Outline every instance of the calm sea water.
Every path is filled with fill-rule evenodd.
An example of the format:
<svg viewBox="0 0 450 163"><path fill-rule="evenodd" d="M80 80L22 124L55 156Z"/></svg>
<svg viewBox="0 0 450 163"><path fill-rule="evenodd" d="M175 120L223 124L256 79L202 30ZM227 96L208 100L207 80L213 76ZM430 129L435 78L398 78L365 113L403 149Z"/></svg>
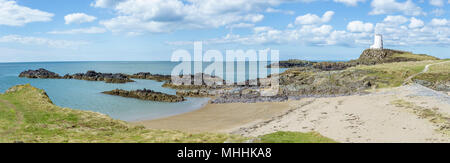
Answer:
<svg viewBox="0 0 450 163"><path fill-rule="evenodd" d="M42 62L40 63L0 63L0 92L4 92L11 87L20 84L30 84L35 87L44 89L55 104L62 107L67 107L75 109L93 111L102 113L118 119L129 121L136 121L160 118L189 112L200 108L208 102L209 98L187 98L187 101L178 103L169 103L149 101L106 95L100 92L112 90L117 88L121 89L130 90L141 89L145 88L170 94L176 94L175 90L160 87L164 83L148 80L134 80L137 82L122 84L113 84L101 82L77 80L53 79L35 79L19 78L18 76L23 70L44 68L62 75L69 73L71 74L93 70L98 72L113 73L123 73L132 74L140 72L150 72L156 74L171 74L172 68L180 63L170 62ZM248 79L250 72L234 72L238 74L245 73ZM205 68L208 63L202 64ZM284 72L284 69L279 70Z"/></svg>

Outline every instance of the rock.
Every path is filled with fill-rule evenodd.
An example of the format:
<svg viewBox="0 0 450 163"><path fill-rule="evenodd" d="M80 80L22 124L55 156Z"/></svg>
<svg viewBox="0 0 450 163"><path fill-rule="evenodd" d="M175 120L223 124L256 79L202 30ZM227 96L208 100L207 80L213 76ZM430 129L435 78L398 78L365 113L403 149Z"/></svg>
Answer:
<svg viewBox="0 0 450 163"><path fill-rule="evenodd" d="M307 61L303 60L291 59L292 60L284 61L280 61L278 64L279 68L286 68L303 67L310 67L317 62ZM275 64L270 64L272 65L268 65L267 68L271 68L277 65Z"/></svg>
<svg viewBox="0 0 450 163"><path fill-rule="evenodd" d="M20 73L19 76L19 77L32 78L50 79L58 79L62 77L55 73L42 68L41 68L37 70L28 70Z"/></svg>
<svg viewBox="0 0 450 163"><path fill-rule="evenodd" d="M192 75L188 75L187 78L181 78L177 81L174 81L170 80L163 84L163 87L175 89L179 90L180 89L219 89L228 87L230 87L226 85L226 81L219 77L213 76L208 74L198 73L200 74ZM195 83L196 79L202 82L199 84Z"/></svg>
<svg viewBox="0 0 450 163"><path fill-rule="evenodd" d="M134 82L133 80L129 79L128 75L119 73L114 74L110 73L100 73L93 71L88 71L85 73L77 73L73 75L67 74L62 77L55 73L42 68L41 69L35 70L31 70L25 71L19 74L19 77L33 78L52 79L75 79L79 80L98 81L104 81L107 83L121 83Z"/></svg>
<svg viewBox="0 0 450 163"><path fill-rule="evenodd" d="M101 73L97 72L90 70L92 71L88 71L85 73L77 73L72 75L68 74L67 74L62 78L67 79L87 80L90 81L103 81L107 83L121 83L134 82L134 81L130 79L128 75L119 73L114 73L116 74L110 73Z"/></svg>
<svg viewBox="0 0 450 163"><path fill-rule="evenodd" d="M414 82L418 84L422 85L426 87L430 87L434 84L425 80L414 79Z"/></svg>
<svg viewBox="0 0 450 163"><path fill-rule="evenodd" d="M171 75L164 75L156 74L152 74L148 72L139 72L141 73L132 74L134 75L129 75L130 78L138 79L142 79L153 80L160 82L166 81L170 81L171 79Z"/></svg>
<svg viewBox="0 0 450 163"><path fill-rule="evenodd" d="M164 102L181 102L186 100L181 96L165 94L166 93L157 92L150 90L145 89L141 90L130 91L119 89L115 89L115 90L103 92L101 93L112 95L124 97L135 98L143 100L155 101Z"/></svg>
<svg viewBox="0 0 450 163"><path fill-rule="evenodd" d="M402 51L401 51L386 49L368 49L364 50L359 59L360 60L366 60L381 61L386 58L393 55L393 54L398 53L406 53Z"/></svg>

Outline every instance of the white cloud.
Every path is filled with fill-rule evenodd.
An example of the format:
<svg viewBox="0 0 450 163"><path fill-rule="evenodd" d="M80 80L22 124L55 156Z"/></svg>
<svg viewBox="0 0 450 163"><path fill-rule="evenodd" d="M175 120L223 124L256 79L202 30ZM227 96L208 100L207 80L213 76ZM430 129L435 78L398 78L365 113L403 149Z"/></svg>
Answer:
<svg viewBox="0 0 450 163"><path fill-rule="evenodd" d="M51 21L54 14L42 11L35 9L31 9L27 7L21 6L16 3L16 1L6 0L0 0L0 25L17 26L22 26L28 23L35 22L46 22Z"/></svg>
<svg viewBox="0 0 450 163"><path fill-rule="evenodd" d="M448 21L448 20L444 18L445 19L439 19L435 18L431 20L430 24L434 26L444 26L449 25L450 21Z"/></svg>
<svg viewBox="0 0 450 163"><path fill-rule="evenodd" d="M444 6L444 0L430 0L430 4L434 6L440 7Z"/></svg>
<svg viewBox="0 0 450 163"><path fill-rule="evenodd" d="M80 41L74 41L60 40L46 39L48 38L32 37L16 35L8 35L0 37L0 42L5 43L17 43L31 45L43 45L51 47L60 48L75 48L79 46L88 44L88 42Z"/></svg>
<svg viewBox="0 0 450 163"><path fill-rule="evenodd" d="M104 8L113 7L117 4L124 1L125 0L95 0L95 2L91 3L91 6L95 7Z"/></svg>
<svg viewBox="0 0 450 163"><path fill-rule="evenodd" d="M347 30L351 32L372 32L374 28L374 25L371 23L365 23L361 21L354 21L350 22L347 26Z"/></svg>
<svg viewBox="0 0 450 163"><path fill-rule="evenodd" d="M295 11L287 10L283 10L271 8L270 7L266 9L266 12L269 13L280 13L288 15L294 15L295 13Z"/></svg>
<svg viewBox="0 0 450 163"><path fill-rule="evenodd" d="M417 28L422 27L424 26L424 22L422 20L418 19L417 19L414 17L413 16L410 20L410 23L408 27L411 28Z"/></svg>
<svg viewBox="0 0 450 163"><path fill-rule="evenodd" d="M392 24L403 24L409 21L408 20L406 17L400 15L394 16L388 15L390 16L387 16L384 20L384 22Z"/></svg>
<svg viewBox="0 0 450 163"><path fill-rule="evenodd" d="M322 17L316 16L318 15L308 13L308 14L302 16L298 16L295 21L295 24L300 24L304 25L311 24L321 24L329 22L334 14L334 12L332 11L328 11L324 13Z"/></svg>
<svg viewBox="0 0 450 163"><path fill-rule="evenodd" d="M72 14L67 15L63 18L65 19L65 24L72 24L74 23L79 24L83 23L92 22L96 20L97 18L93 16L88 15L84 13L74 13Z"/></svg>
<svg viewBox="0 0 450 163"><path fill-rule="evenodd" d="M373 38L373 32L383 34L386 47L401 46L435 46L450 47L450 21L446 19L434 19L426 24L421 20L414 17L409 18L402 16L387 16L384 20L378 23L377 22L374 28L372 23L359 21L353 21L348 23L347 30L340 30L334 29L331 25L323 24L291 25L282 30L267 26L253 28L253 33L248 35L229 34L223 37L205 40L201 40L208 44L223 44L234 43L246 45L277 44L292 44L296 45L301 44L312 46L348 46L352 47L357 46L367 48L372 44ZM179 41L177 42L170 42L167 44L176 45L192 44L188 41Z"/></svg>
<svg viewBox="0 0 450 163"><path fill-rule="evenodd" d="M371 4L371 5L373 9L369 14L374 15L397 13L399 12L404 14L414 16L423 15L422 9L415 4L410 0L408 0L404 2L398 2L395 0L373 0Z"/></svg>
<svg viewBox="0 0 450 163"><path fill-rule="evenodd" d="M95 7L107 7L113 9L117 17L99 22L112 32L119 32L128 34L132 33L136 34L148 32L158 33L159 32L170 32L183 29L199 29L225 27L234 24L238 24L242 23L251 24L261 21L264 17L263 13L267 11L276 12L273 8L278 6L283 3L302 2L309 2L314 0L234 0L230 1L216 0L97 0L91 5Z"/></svg>
<svg viewBox="0 0 450 163"><path fill-rule="evenodd" d="M94 34L105 33L106 31L106 29L97 27L92 27L88 28L85 28L75 29L59 31L53 31L47 33L51 34Z"/></svg>
<svg viewBox="0 0 450 163"><path fill-rule="evenodd" d="M356 5L360 2L365 2L365 0L334 0L334 2L343 3L346 5L351 6L358 6Z"/></svg>

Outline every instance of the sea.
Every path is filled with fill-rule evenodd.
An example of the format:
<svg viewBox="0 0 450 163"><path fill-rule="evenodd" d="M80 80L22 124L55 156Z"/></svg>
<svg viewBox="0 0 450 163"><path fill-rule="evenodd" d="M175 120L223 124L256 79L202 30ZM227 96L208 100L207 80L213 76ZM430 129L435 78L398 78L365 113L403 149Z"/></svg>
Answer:
<svg viewBox="0 0 450 163"><path fill-rule="evenodd" d="M134 79L136 82L121 84L106 83L99 81L90 81L67 79L37 79L19 78L18 76L22 71L43 68L56 73L62 76L66 74L83 73L89 70L93 70L104 73L121 73L132 74L140 72L149 72L153 74L157 74L170 75L174 67L180 64L180 62L158 61L140 62L138 61L122 62L41 62L19 63L0 63L0 92L4 92L9 88L16 85L25 84L30 84L35 87L45 90L54 104L63 107L80 110L94 111L108 115L113 118L128 121L137 121L157 119L190 112L199 109L208 103L209 98L187 98L187 101L176 103L157 102L114 96L103 94L100 92L116 89L133 90L146 88L152 90L169 94L176 94L176 90L160 87L164 83L150 80L140 80ZM250 74L259 72L252 72L248 70L249 62L246 62L246 71L238 70L235 65L234 74L245 74L246 80L253 79ZM282 72L286 69L280 69L275 72L268 68L268 74ZM205 68L212 63L202 62L202 66ZM224 64L224 70L228 70L225 63ZM225 74L231 72L225 71Z"/></svg>

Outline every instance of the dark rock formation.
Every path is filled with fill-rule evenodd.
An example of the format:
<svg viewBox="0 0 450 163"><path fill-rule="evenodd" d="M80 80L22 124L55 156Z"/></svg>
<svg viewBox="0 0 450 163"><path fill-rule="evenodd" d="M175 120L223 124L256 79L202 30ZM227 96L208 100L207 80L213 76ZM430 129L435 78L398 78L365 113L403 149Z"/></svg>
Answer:
<svg viewBox="0 0 450 163"><path fill-rule="evenodd" d="M139 72L141 73L132 74L134 75L129 75L130 78L139 79L154 80L160 82L166 81L170 81L171 79L171 75L164 75L156 74L152 74L148 72Z"/></svg>
<svg viewBox="0 0 450 163"><path fill-rule="evenodd" d="M67 74L62 78L67 79L75 79L79 80L98 81L104 81L107 83L121 83L134 82L133 80L129 79L128 75L119 73L111 74L113 73L101 73L93 71L88 71L85 73L79 73L71 75Z"/></svg>
<svg viewBox="0 0 450 163"><path fill-rule="evenodd" d="M62 77L55 73L42 68L41 68L37 70L28 70L20 73L19 77L29 78L33 78L50 79L58 79Z"/></svg>
<svg viewBox="0 0 450 163"><path fill-rule="evenodd" d="M200 74L192 75L187 75L187 77L181 79L182 75L178 81L174 81L170 80L163 84L163 87L175 89L215 89L229 87L226 85L226 81L219 77L213 76L208 74L198 73ZM201 82L199 83L195 83L196 80Z"/></svg>
<svg viewBox="0 0 450 163"><path fill-rule="evenodd" d="M211 103L215 104L226 103L248 103L269 102L280 102L287 101L288 97L284 95L266 96L262 96L259 89L247 88L243 88L245 89L239 89L229 92L223 94L219 96L219 97L212 100Z"/></svg>
<svg viewBox="0 0 450 163"><path fill-rule="evenodd" d="M280 61L278 65L280 69L281 68L285 68L302 67L309 67L313 66L314 63L318 63L316 62L302 60L290 59L292 60L284 61ZM276 64L271 64L273 65L268 65L267 68L273 68L271 67L276 66Z"/></svg>
<svg viewBox="0 0 450 163"><path fill-rule="evenodd" d="M373 82L376 77L367 75L371 72L362 70L342 71L323 71L319 72L309 71L305 71L302 69L292 69L287 71L280 75L280 87L279 94L283 95L292 96L298 96L321 95L346 95L359 93L366 90L376 86Z"/></svg>
<svg viewBox="0 0 450 163"><path fill-rule="evenodd" d="M402 51L401 51L386 49L367 49L365 50L364 50L359 59L362 60L370 60L381 61L388 57L393 55L397 53L406 53Z"/></svg>
<svg viewBox="0 0 450 163"><path fill-rule="evenodd" d="M101 93L112 95L124 97L135 98L143 100L155 101L164 102L181 102L186 100L181 96L165 94L166 93L157 92L150 90L145 89L141 90L130 91L118 89L115 90L103 92Z"/></svg>
<svg viewBox="0 0 450 163"><path fill-rule="evenodd" d="M79 73L71 75L70 74L66 74L66 75L62 77L55 73L42 68L41 68L37 70L30 70L20 73L19 77L34 78L41 78L46 79L44 78L55 79L75 79L79 80L98 81L104 81L107 83L119 83L134 82L133 80L129 79L128 75L124 74L116 73L117 74L107 73L100 73L93 71L88 71L85 73Z"/></svg>

